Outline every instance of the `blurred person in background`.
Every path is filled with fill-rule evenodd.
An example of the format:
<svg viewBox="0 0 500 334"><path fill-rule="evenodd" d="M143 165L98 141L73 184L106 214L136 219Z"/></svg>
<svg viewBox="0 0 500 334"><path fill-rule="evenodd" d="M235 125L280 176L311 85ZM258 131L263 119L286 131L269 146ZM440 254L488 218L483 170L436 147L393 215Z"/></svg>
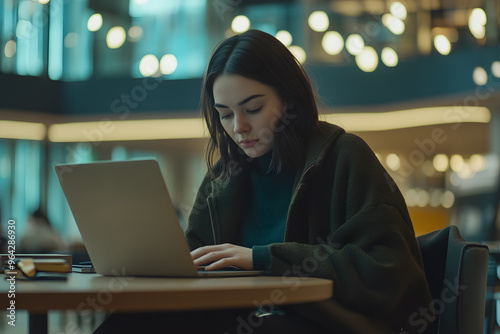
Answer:
<svg viewBox="0 0 500 334"><path fill-rule="evenodd" d="M58 231L53 228L46 214L39 208L33 214L28 217L26 229L20 238L17 250L17 253L33 254L50 253L55 253L68 250L68 246L64 241Z"/></svg>

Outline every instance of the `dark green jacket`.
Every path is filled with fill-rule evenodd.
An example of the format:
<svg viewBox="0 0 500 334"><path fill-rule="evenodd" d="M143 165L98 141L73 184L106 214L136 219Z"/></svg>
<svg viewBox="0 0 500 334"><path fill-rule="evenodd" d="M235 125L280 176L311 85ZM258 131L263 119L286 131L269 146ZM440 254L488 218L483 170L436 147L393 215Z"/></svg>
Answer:
<svg viewBox="0 0 500 334"><path fill-rule="evenodd" d="M300 281L297 277L304 276L327 278L334 281L334 297L324 302L304 304L295 307L299 312L339 333L397 333L403 326L407 332L415 332L423 328L411 326L419 307L428 308L431 299L423 268L422 260L406 205L398 188L366 143L357 136L346 133L339 127L320 121L319 128L309 140L306 161L301 172L297 174L288 216L284 242L268 246L271 260L268 266L268 274L282 276L286 279ZM248 170L235 166L231 177L223 181L206 176L202 183L190 216L186 236L192 249L209 244L228 243L239 244L241 239L239 229L247 208L245 207L249 178Z"/></svg>

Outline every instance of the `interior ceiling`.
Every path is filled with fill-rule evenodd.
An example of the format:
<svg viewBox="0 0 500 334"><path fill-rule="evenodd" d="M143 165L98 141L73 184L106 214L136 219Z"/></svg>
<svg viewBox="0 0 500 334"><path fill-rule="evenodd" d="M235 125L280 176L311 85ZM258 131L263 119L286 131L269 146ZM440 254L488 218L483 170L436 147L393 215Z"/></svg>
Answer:
<svg viewBox="0 0 500 334"><path fill-rule="evenodd" d="M366 141L375 152L384 155L391 153L409 157L415 150L423 152L426 158L432 158L435 154L442 153L449 155L460 154L467 157L473 154L485 154L489 152L489 124L461 123L458 127L454 124L445 124L434 126L427 126L387 131L361 132L355 133ZM121 145L131 150L160 151L182 154L204 154L206 139L178 139L176 140L164 140L125 142L104 142L99 146L104 149L111 149L117 145ZM433 135L433 131L439 131L439 136Z"/></svg>

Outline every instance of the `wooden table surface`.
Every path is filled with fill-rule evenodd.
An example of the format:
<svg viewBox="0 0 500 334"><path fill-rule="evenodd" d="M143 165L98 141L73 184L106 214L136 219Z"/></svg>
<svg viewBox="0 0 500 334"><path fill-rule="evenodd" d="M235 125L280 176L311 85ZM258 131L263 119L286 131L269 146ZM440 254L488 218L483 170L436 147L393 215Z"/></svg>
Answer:
<svg viewBox="0 0 500 334"><path fill-rule="evenodd" d="M274 277L268 276L209 278L169 278L102 276L95 274L70 273L67 281L25 281L17 280L15 286L15 298L8 298L7 293L11 285L2 276L0 280L0 308L6 310L11 300L15 300L16 309L27 310L31 313L45 313L50 310L103 311L163 311L251 307L261 304L281 305L325 300L333 296L333 282L325 279L297 277Z"/></svg>

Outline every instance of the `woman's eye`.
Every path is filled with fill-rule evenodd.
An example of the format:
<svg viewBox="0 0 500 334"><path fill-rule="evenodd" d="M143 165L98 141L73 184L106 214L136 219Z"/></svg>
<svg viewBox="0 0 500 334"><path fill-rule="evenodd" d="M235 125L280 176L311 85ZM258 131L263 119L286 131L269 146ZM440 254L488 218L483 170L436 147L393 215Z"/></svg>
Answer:
<svg viewBox="0 0 500 334"><path fill-rule="evenodd" d="M220 119L222 120L230 118L232 116L232 112L231 114L227 114L225 115L220 114Z"/></svg>
<svg viewBox="0 0 500 334"><path fill-rule="evenodd" d="M259 107L259 108L251 110L247 110L248 113L256 113L262 110L262 107Z"/></svg>

